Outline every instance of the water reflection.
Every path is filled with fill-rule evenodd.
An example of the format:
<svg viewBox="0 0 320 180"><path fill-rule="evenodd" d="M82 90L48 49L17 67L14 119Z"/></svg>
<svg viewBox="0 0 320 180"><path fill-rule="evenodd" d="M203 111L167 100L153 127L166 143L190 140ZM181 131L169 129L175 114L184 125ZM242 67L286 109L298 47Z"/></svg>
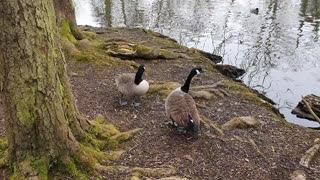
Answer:
<svg viewBox="0 0 320 180"><path fill-rule="evenodd" d="M267 0L263 1L255 0L234 0L230 1L220 0L133 0L129 1L123 0L75 0L78 23L97 26L110 27L141 27L159 32L174 38L180 43L189 47L193 47L224 56L224 63L238 66L248 71L241 79L248 85L264 93L278 103L281 110L289 121L307 126L315 126L319 124L299 120L289 113L298 102L302 95L306 95L311 93L320 94L319 86L320 82L320 72L318 72L320 61L319 30L320 20L320 0ZM259 14L254 14L249 11L253 8L259 8ZM88 13L83 8L90 9Z"/></svg>

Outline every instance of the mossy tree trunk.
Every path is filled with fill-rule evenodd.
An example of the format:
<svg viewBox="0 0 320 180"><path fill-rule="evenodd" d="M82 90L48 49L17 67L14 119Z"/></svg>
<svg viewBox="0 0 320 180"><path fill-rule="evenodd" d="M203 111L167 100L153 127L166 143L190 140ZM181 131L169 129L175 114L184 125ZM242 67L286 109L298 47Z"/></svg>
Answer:
<svg viewBox="0 0 320 180"><path fill-rule="evenodd" d="M84 39L84 36L80 30L77 25L75 14L75 10L73 5L73 1L71 0L53 0L54 2L54 6L56 17L57 25L62 28L66 28L70 29L71 32L74 37L78 40Z"/></svg>
<svg viewBox="0 0 320 180"><path fill-rule="evenodd" d="M13 166L17 175L26 178L35 178L47 175L49 166L62 159L76 154L80 151L77 139L84 135L90 123L85 119L81 117L75 105L75 101L70 88L70 84L67 76L65 59L61 50L57 28L53 0L44 0L40 1L36 0L27 1L21 0L1 0L0 5L0 91L4 106L7 134L9 145L9 161Z"/></svg>

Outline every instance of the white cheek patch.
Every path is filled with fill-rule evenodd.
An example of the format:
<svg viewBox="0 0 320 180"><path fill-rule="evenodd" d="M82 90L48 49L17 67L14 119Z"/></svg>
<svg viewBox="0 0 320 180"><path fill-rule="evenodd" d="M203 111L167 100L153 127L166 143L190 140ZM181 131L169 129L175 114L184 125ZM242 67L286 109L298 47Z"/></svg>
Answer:
<svg viewBox="0 0 320 180"><path fill-rule="evenodd" d="M197 74L200 74L200 71L198 70L196 70Z"/></svg>
<svg viewBox="0 0 320 180"><path fill-rule="evenodd" d="M190 121L193 123L195 122L191 119Z"/></svg>

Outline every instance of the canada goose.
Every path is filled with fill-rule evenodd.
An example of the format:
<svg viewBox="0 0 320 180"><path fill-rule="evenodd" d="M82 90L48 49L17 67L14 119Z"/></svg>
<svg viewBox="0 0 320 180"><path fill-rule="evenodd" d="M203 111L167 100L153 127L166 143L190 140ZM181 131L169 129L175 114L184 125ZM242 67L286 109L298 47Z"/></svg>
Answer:
<svg viewBox="0 0 320 180"><path fill-rule="evenodd" d="M168 96L165 102L165 108L167 117L171 119L174 126L177 123L178 127L182 127L186 129L184 130L191 131L197 133L199 129L200 121L200 119L196 105L194 100L189 93L188 94L191 81L194 76L203 72L201 68L193 68L187 78L183 86L180 87L171 92Z"/></svg>
<svg viewBox="0 0 320 180"><path fill-rule="evenodd" d="M145 69L144 64L140 65L136 74L132 73L124 73L120 75L117 76L115 80L118 90L121 94L120 103L120 105L124 105L128 103L126 102L122 102L121 99L123 95L131 99L133 99L136 97L146 94L149 88L149 83L145 80L143 80L142 76ZM137 103L133 102L133 105L139 105L139 103Z"/></svg>
<svg viewBox="0 0 320 180"><path fill-rule="evenodd" d="M259 8L254 8L250 10L251 13L258 14L259 12Z"/></svg>

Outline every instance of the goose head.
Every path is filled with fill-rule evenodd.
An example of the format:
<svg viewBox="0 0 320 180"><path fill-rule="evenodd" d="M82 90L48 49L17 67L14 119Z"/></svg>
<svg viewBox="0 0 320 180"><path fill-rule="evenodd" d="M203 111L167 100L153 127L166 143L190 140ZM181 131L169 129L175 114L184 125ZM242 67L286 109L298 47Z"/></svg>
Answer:
<svg viewBox="0 0 320 180"><path fill-rule="evenodd" d="M199 74L203 73L203 72L202 68L198 67L197 68L193 68L189 74L183 86L182 85L180 89L182 89L180 90L186 93L190 92L189 91L190 84L192 79L195 75L199 75Z"/></svg>

